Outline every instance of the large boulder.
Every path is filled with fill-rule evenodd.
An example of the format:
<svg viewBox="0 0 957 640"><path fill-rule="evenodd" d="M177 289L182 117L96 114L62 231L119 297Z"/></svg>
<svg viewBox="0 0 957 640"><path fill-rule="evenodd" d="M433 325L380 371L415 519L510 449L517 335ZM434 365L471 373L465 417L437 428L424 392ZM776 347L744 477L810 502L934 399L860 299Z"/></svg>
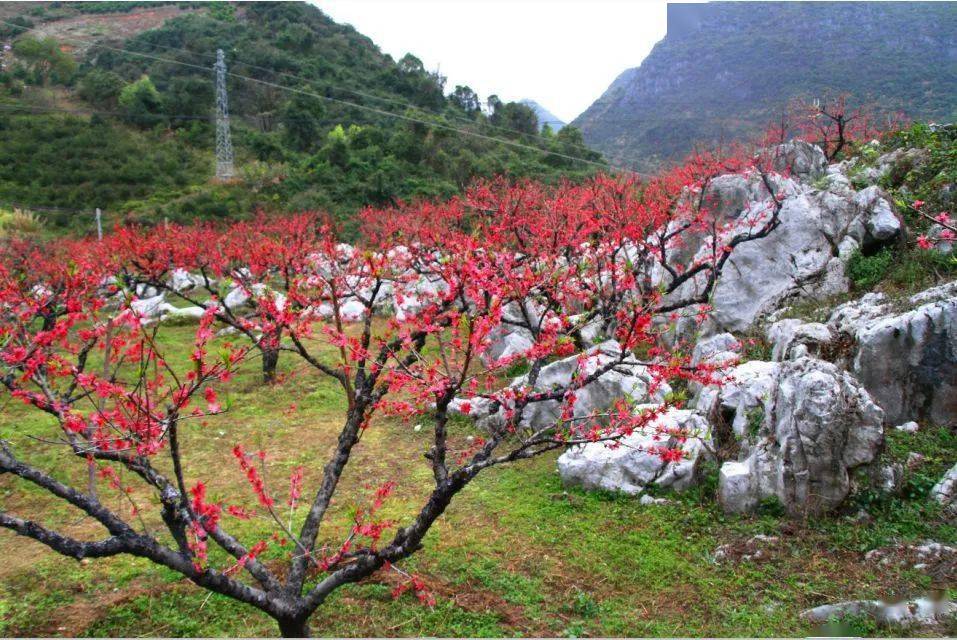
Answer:
<svg viewBox="0 0 957 640"><path fill-rule="evenodd" d="M746 512L754 510L764 498L776 497L793 516L822 513L838 507L850 492L850 471L873 461L883 443L883 412L871 399L867 392L852 376L830 363L806 357L776 364L776 372L763 382L772 388L765 402L762 421L752 441L742 448L743 459L723 464L719 478L719 499L726 512Z"/></svg>
<svg viewBox="0 0 957 640"><path fill-rule="evenodd" d="M493 329L489 336L489 346L482 356L485 363L493 363L503 359L518 355L526 352L534 346L534 335L528 327L537 328L541 312L537 306L529 302L520 303L512 302L505 305L502 310L502 323Z"/></svg>
<svg viewBox="0 0 957 640"><path fill-rule="evenodd" d="M784 319L772 324L767 331L767 336L772 345L772 360L777 361L796 359L807 356L821 357L821 355L834 340L833 332L827 325L820 323L808 323L795 319Z"/></svg>
<svg viewBox="0 0 957 640"><path fill-rule="evenodd" d="M861 298L838 306L831 313L826 323L809 323L792 319L781 320L771 325L767 334L773 346L773 360L793 359L805 355L816 355L854 373L894 425L915 420L926 420L943 425L957 425L957 281L926 290L903 300L895 301L880 293L869 293Z"/></svg>
<svg viewBox="0 0 957 640"><path fill-rule="evenodd" d="M639 494L650 484L682 491L693 484L699 462L707 455L707 442L709 438L709 427L703 417L689 410L670 409L645 428L630 435L615 443L590 443L573 447L558 458L558 471L564 483L570 486L580 486L586 489L616 491L632 495ZM676 462L666 462L656 451L663 447L682 450L684 458Z"/></svg>
<svg viewBox="0 0 957 640"><path fill-rule="evenodd" d="M851 213L847 201L827 192L811 193L799 192L787 197L782 204L779 226L767 236L738 246L726 264L714 290L712 301L714 309L713 317L719 329L739 333L747 332L755 322L781 305L784 301L794 297L819 298L846 291L848 287L842 261L835 254L835 247L847 227Z"/></svg>
<svg viewBox="0 0 957 640"><path fill-rule="evenodd" d="M700 340L695 343L692 355L692 364L696 365L704 363L719 365L733 364L740 356L739 352L741 347L741 342L730 333L721 333Z"/></svg>
<svg viewBox="0 0 957 640"><path fill-rule="evenodd" d="M364 303L355 297L350 296L340 301L338 310L340 319L346 322L357 322L364 319L368 310ZM321 317L327 319L335 317L336 312L335 308L330 302L321 302L316 309L316 313Z"/></svg>
<svg viewBox="0 0 957 640"><path fill-rule="evenodd" d="M200 275L193 275L184 269L178 268L173 270L169 278L168 285L174 292L187 292L204 283L204 278Z"/></svg>
<svg viewBox="0 0 957 640"><path fill-rule="evenodd" d="M780 363L752 360L739 365L727 372L727 378L722 385L705 387L699 391L695 400L696 409L710 419L713 424L730 425L733 435L737 439L746 439L759 426L770 409L771 394L776 384Z"/></svg>
<svg viewBox="0 0 957 640"><path fill-rule="evenodd" d="M813 182L825 175L828 166L826 157L820 147L801 140L794 140L777 145L769 150L772 168L779 173L792 176L805 182Z"/></svg>
<svg viewBox="0 0 957 640"><path fill-rule="evenodd" d="M662 382L656 385L646 367L638 362L633 356L628 356L622 363L602 375L596 380L575 391L575 401L572 414L576 418L583 418L611 409L620 399L635 403L661 402L671 390L667 383ZM571 383L573 376L587 376L620 356L620 344L610 339L586 351L583 357L576 355L550 363L541 369L534 385L534 391L539 392L566 387ZM468 415L474 419L481 428L492 431L501 427L505 420L505 409L496 402L484 400L477 402L473 399L458 399L451 410L459 410L463 403L468 403L470 408ZM529 404L524 408L520 423L523 428L537 429L554 424L561 418L562 406L559 400L548 400ZM512 388L524 388L529 386L528 376L524 375L513 379Z"/></svg>
<svg viewBox="0 0 957 640"><path fill-rule="evenodd" d="M878 186L871 186L858 192L854 197L853 201L858 213L850 229L851 235L860 242L865 250L872 250L897 238L902 233L903 223L895 212L891 203Z"/></svg>
<svg viewBox="0 0 957 640"><path fill-rule="evenodd" d="M431 276L421 275L410 283L393 284L392 303L396 319L401 321L418 316L427 307L435 303L439 297L448 287L447 283L438 276Z"/></svg>
<svg viewBox="0 0 957 640"><path fill-rule="evenodd" d="M165 294L160 293L151 297L133 299L130 303L130 307L142 324L146 324L151 322L170 312L175 312L176 308L165 301Z"/></svg>
<svg viewBox="0 0 957 640"><path fill-rule="evenodd" d="M927 419L942 425L957 425L957 288L953 282L949 288L937 288L951 291L950 297L925 303L911 310L885 316L858 324L853 334L857 344L852 370L886 413L888 421L897 424L908 420ZM911 304L934 297L926 295L911 297Z"/></svg>

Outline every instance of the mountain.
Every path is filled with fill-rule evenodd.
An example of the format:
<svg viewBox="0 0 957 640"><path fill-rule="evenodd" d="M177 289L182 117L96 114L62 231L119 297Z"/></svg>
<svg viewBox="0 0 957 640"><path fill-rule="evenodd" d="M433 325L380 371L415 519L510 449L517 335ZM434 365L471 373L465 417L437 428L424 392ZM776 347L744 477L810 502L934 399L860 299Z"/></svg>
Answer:
<svg viewBox="0 0 957 640"><path fill-rule="evenodd" d="M544 107L534 100L527 99L518 101L522 104L526 105L534 111L539 123L539 128L542 129L547 124L553 132L557 132L567 124Z"/></svg>
<svg viewBox="0 0 957 640"><path fill-rule="evenodd" d="M648 169L686 154L696 142L735 139L752 134L779 113L792 98L827 97L847 92L856 103L871 103L885 110L900 110L914 118L947 119L957 116L957 3L953 2L716 2L705 4L669 3L667 33L640 65L623 72L596 102L571 123L581 129L587 143L607 156L610 162Z"/></svg>
<svg viewBox="0 0 957 640"><path fill-rule="evenodd" d="M103 208L105 223L247 216L258 210L325 210L351 225L356 210L420 198L448 198L477 178L502 174L551 181L592 175L601 156L585 147L579 132L571 128L552 136L540 136L530 107L496 100L489 114L481 111L482 99L464 85L446 94L445 79L410 54L396 61L351 26L339 24L306 2L75 2L0 3L0 208L17 205L40 212L52 225L87 228L93 208ZM236 178L223 184L214 181L215 97L213 65L218 48L224 50Z"/></svg>

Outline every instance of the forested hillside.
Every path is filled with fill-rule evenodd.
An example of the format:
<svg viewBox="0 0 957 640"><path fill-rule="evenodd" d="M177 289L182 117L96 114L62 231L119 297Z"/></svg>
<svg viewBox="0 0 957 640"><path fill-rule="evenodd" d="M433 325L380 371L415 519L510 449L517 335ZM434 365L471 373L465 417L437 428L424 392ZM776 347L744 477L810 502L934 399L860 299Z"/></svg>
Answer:
<svg viewBox="0 0 957 640"><path fill-rule="evenodd" d="M477 177L504 174L550 180L592 174L601 156L584 148L577 129L540 133L535 113L524 105L477 96L469 87L446 88L444 77L427 70L413 54L396 61L351 27L337 24L313 6L303 3L1 3L0 43L7 44L0 79L0 204L52 209L43 215L61 226L76 226L75 212L103 208L112 220L243 216L256 209L326 209L347 219L359 208L421 197L448 197ZM224 49L230 74L228 85L238 179L228 184L212 183L215 145L213 63L217 49Z"/></svg>
<svg viewBox="0 0 957 640"><path fill-rule="evenodd" d="M705 4L669 4L667 35L639 66L623 72L594 104L571 124L581 129L588 143L614 161L646 170L684 155L697 143L734 140L749 136L780 113L792 99L826 98L847 92L857 104L870 104L886 112L897 111L916 119L949 120L957 114L957 2L716 2Z"/></svg>

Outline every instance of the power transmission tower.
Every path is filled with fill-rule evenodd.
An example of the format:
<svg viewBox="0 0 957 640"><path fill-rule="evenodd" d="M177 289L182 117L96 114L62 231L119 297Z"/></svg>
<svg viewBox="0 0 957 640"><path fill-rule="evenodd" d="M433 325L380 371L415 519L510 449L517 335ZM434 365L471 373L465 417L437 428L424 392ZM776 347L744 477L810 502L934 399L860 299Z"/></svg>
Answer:
<svg viewBox="0 0 957 640"><path fill-rule="evenodd" d="M216 76L216 179L222 181L228 181L234 177L233 153L228 112L228 104L226 88L226 68L223 52L220 48L217 52L217 60L214 67Z"/></svg>

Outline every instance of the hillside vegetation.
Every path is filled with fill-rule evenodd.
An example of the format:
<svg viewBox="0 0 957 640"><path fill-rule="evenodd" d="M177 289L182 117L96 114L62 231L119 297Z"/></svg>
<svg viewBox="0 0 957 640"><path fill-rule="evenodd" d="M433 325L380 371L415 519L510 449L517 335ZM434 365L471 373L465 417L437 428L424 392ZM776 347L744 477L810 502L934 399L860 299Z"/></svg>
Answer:
<svg viewBox="0 0 957 640"><path fill-rule="evenodd" d="M584 148L578 130L539 133L535 112L521 104L482 99L466 86L447 91L444 78L429 71L411 54L396 62L351 27L337 24L306 3L285 3L141 5L136 3L8 4L1 10L0 40L12 43L0 80L0 203L69 210L44 214L59 226L82 226L73 210L105 209L112 221L235 217L259 209L325 209L346 218L361 207L423 197L448 197L476 178L502 174L547 180L582 177L594 171L598 155ZM212 66L217 48L224 49L230 73L257 79L261 82L230 76L228 86L238 178L232 184L212 184L214 139Z"/></svg>
<svg viewBox="0 0 957 640"><path fill-rule="evenodd" d="M687 154L695 143L743 139L757 132L761 125L775 119L792 99L822 98L848 92L857 104L870 103L887 112L900 112L917 119L948 120L957 114L957 57L953 36L957 29L957 4L950 2L825 2L717 2L705 4L669 4L668 34L639 66L623 72L597 101L571 124L581 129L588 144L604 153L611 161L648 169Z"/></svg>

